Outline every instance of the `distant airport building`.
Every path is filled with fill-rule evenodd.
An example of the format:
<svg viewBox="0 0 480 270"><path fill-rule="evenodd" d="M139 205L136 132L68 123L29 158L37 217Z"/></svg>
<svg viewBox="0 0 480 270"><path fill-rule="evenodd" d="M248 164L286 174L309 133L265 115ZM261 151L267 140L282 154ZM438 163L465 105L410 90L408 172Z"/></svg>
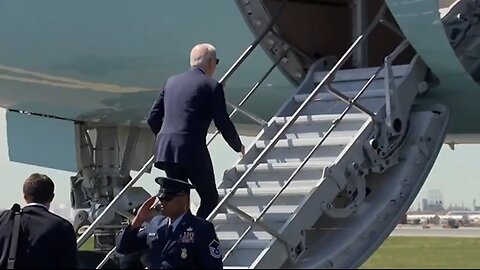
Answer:
<svg viewBox="0 0 480 270"><path fill-rule="evenodd" d="M425 212L440 212L445 210L444 205L443 195L441 191L437 189L433 189L435 190L428 190L428 194L427 198L422 199L422 211Z"/></svg>

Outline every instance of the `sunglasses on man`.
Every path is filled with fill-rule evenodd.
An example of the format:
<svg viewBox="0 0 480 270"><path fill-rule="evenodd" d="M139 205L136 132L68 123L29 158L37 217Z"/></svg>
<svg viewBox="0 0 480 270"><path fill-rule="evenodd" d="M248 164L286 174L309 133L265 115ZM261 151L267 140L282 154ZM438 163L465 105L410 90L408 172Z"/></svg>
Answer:
<svg viewBox="0 0 480 270"><path fill-rule="evenodd" d="M164 195L166 196L159 197L157 196L155 201L150 208L151 210L156 209L156 210L160 210L160 208L159 207L161 202L168 202L172 201L175 196L176 195Z"/></svg>
<svg viewBox="0 0 480 270"><path fill-rule="evenodd" d="M163 201L168 202L172 200L176 197L182 197L188 195L184 193L177 193L175 194L167 194L161 197L158 197L159 201Z"/></svg>

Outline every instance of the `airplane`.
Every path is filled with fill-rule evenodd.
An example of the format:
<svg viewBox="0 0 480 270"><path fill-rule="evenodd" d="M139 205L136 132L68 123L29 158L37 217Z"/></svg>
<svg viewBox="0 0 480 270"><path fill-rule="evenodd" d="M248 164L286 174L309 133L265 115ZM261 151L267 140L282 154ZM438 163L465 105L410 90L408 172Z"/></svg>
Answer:
<svg viewBox="0 0 480 270"><path fill-rule="evenodd" d="M115 236L133 212L150 194L140 187L130 188L140 175L151 170L151 158L154 139L144 120L166 77L188 69L188 52L196 43L209 42L217 47L220 60L217 76L224 86L230 111L237 113L232 118L241 134L256 137L245 156L226 172L219 189L225 188L220 204L209 219L220 226L234 215L247 224L263 229L272 237L243 245L237 244L244 239L220 239L227 246L224 265L235 266L279 268L359 267L386 238L418 193L435 160L441 144L479 143L480 126L474 124L479 111L478 68L476 51L475 14L479 7L476 1L390 0L287 0L232 1L218 0L198 1L174 0L133 2L124 0L86 1L71 2L47 0L30 2L2 1L0 7L0 106L6 109L7 139L10 161L76 172L70 179L72 207L80 210L74 223L75 228L88 227L79 240L79 247L93 233L96 253L114 257ZM345 131L338 139L349 139L327 165L323 165L313 186L279 189L278 184L291 181L298 172L284 178L286 155L280 158L284 164L262 163L270 150L288 155L305 146L319 147L333 131L325 127L323 137L310 137L319 130L304 132L324 119L333 120L334 129L345 116L347 122L362 121L353 135ZM287 190L291 196L307 195L307 199L295 202L297 207L277 214L288 214L277 233L264 223L270 219L278 221L279 217L272 215L255 219L226 203L231 197L243 202L236 191L250 174L260 177L262 170L278 181L274 194ZM282 138L283 134L298 121L309 122L294 137ZM343 102L356 110L356 114L328 111ZM231 252L237 247L248 253L249 259ZM362 89L366 96L364 100L349 93ZM229 208L222 221L217 218L222 206ZM348 92L336 88L336 84L347 86ZM306 107L312 102L323 106ZM370 82L383 91L369 87ZM281 152L281 147L287 147L291 151ZM32 151L49 155L31 155ZM306 162L295 168L303 169ZM132 177L132 170L140 173ZM233 176L242 171L244 176Z"/></svg>
<svg viewBox="0 0 480 270"><path fill-rule="evenodd" d="M454 220L458 222L467 220L471 223L477 224L480 219L480 215L478 213L467 211L452 211L458 213L451 213L449 212L445 214L407 214L407 223L415 223L415 220L418 220L422 224L428 223L428 221L438 217L439 223L445 223L449 220Z"/></svg>

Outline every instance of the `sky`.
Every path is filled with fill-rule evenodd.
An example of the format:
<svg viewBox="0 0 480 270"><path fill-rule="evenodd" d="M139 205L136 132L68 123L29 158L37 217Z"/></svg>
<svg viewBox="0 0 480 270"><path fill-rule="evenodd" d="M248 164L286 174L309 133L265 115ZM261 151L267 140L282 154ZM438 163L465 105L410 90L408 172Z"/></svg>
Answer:
<svg viewBox="0 0 480 270"><path fill-rule="evenodd" d="M478 153L480 153L480 145L456 145L455 150L451 150L447 145L443 145L436 161L416 201L411 205L416 209L420 199L426 197L429 189L440 189L443 194L445 206L456 203L460 205L463 201L465 205L471 207L474 198L480 203L480 182L477 178L478 172ZM56 184L56 196L53 204L69 204L70 183L69 178L76 173L17 163L9 161L6 134L5 110L1 109L0 114L0 209L10 207L12 203L17 202L23 203L22 196L22 183L33 172L48 174ZM211 150L217 181L221 179L223 172L231 167L239 157L223 140L219 135L218 139L214 140ZM139 180L136 186L142 186L151 194L156 192L158 187L153 180L156 176L164 175L162 171L154 169L152 174L146 175ZM246 147L252 142L252 138L241 137ZM132 171L132 176L136 175Z"/></svg>

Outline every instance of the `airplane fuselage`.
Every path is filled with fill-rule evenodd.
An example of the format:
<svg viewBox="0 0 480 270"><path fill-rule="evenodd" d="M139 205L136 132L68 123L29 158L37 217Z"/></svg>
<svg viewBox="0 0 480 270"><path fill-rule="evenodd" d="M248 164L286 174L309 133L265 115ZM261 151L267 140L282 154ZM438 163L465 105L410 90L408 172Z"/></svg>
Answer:
<svg viewBox="0 0 480 270"><path fill-rule="evenodd" d="M68 2L51 0L39 2L2 1L0 8L0 106L7 109L29 112L73 120L113 125L134 123L143 120L167 77L185 71L189 68L189 56L191 48L197 43L210 42L217 47L220 62L216 74L217 80L249 44L255 39L241 17L234 2L218 0L208 1L190 1L180 0L131 2L127 1L92 1ZM259 47L250 58L226 84L226 98L234 103L238 102L263 74L271 63ZM272 113L295 88L277 71L262 85L246 108L265 117Z"/></svg>
<svg viewBox="0 0 480 270"><path fill-rule="evenodd" d="M242 12L234 1L211 0L202 2L181 0L131 2L127 1L92 1L70 2L49 0L40 2L3 1L0 7L0 106L9 110L20 111L84 122L100 123L108 125L133 125L144 120L153 101L168 76L187 70L190 48L198 42L209 42L217 46L220 64L215 78L220 77L260 32L255 27L255 19L242 17ZM291 96L309 64L319 55L332 55L339 57L350 44L356 29L351 27L352 7L346 4L333 4L327 1L309 5L300 0L288 4L286 13L279 17L277 27L291 44L309 57L296 57L300 64L297 74L282 65L267 79L246 104L245 109L267 120L272 116L287 97ZM433 85L428 93L419 98L420 102L445 104L450 108L452 116L449 134L480 134L480 126L470 124L480 112L474 101L479 99L478 87L467 72L458 65L456 70L451 69L454 54L446 37L437 31L436 43L428 43L425 35L415 30L428 23L418 14L409 18L412 31L401 29L416 34L429 58L438 60L430 64L433 72L444 72L439 75L440 83ZM237 103L260 78L271 64L270 52L258 48L229 80L226 85L226 96L230 102ZM389 43L398 38L387 32L381 32L380 36L372 37L368 65L379 65L383 58L375 58L376 53L389 51ZM271 15L278 4L273 1L264 1ZM317 19L317 28L309 28L310 17L324 14ZM368 8L377 9L383 1L371 1ZM233 120L238 123L252 123L244 117L237 117ZM460 89L453 89L459 77L464 78ZM440 7L448 6L452 1L440 1ZM422 1L434 6L439 4L434 1ZM418 40L407 35L413 44ZM437 30L443 30L442 25L438 25ZM360 27L366 28L367 20Z"/></svg>

